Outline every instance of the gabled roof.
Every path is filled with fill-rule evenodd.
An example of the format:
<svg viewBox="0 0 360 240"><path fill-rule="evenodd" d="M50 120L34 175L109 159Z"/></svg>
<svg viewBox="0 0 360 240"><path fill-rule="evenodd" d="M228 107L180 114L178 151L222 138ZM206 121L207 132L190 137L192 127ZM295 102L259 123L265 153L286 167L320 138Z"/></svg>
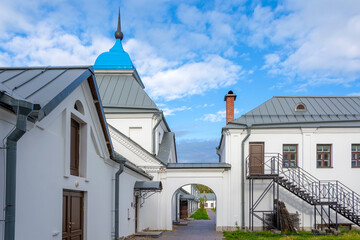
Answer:
<svg viewBox="0 0 360 240"><path fill-rule="evenodd" d="M206 199L209 200L216 200L216 196L215 193L200 193L199 196L200 197L206 196Z"/></svg>
<svg viewBox="0 0 360 240"><path fill-rule="evenodd" d="M82 83L86 80L88 81L92 95L102 128L110 155L113 159L114 155L110 136L102 107L101 102L92 67L88 66L81 66L79 67L30 67L8 68L0 68L0 91L14 99L23 100L35 104L39 104L41 108L37 120L40 121L49 114L54 109Z"/></svg>
<svg viewBox="0 0 360 240"><path fill-rule="evenodd" d="M142 85L136 79L133 74L113 74L105 73L107 74L96 73L96 77L104 109L106 113L125 112L160 112L156 105L147 94L144 90Z"/></svg>
<svg viewBox="0 0 360 240"><path fill-rule="evenodd" d="M287 125L298 126L309 126L311 123L314 126L333 126L337 125L342 126L349 126L353 124L358 125L357 123L352 123L360 120L360 97L333 97L297 96L275 96L254 109L231 122L225 128L232 128L239 124L242 125L255 126L272 125L278 127ZM295 111L295 109L298 104L304 104L307 109L304 111Z"/></svg>

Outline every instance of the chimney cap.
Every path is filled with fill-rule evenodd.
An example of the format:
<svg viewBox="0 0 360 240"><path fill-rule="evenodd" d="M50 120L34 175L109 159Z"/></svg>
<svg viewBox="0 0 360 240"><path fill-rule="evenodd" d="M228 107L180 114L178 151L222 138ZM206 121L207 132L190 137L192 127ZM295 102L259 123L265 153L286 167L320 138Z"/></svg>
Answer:
<svg viewBox="0 0 360 240"><path fill-rule="evenodd" d="M237 95L232 92L234 91L230 90L228 93L228 94L225 95L224 100L225 102L227 98L230 97L234 97L234 102L236 99Z"/></svg>

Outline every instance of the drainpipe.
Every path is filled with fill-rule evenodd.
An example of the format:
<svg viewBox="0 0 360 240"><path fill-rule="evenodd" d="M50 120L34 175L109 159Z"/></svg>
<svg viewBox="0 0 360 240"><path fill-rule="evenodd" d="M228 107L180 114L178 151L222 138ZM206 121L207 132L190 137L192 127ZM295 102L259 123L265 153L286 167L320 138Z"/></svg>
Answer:
<svg viewBox="0 0 360 240"><path fill-rule="evenodd" d="M155 145L156 137L156 133L155 135L156 131L157 126L158 127L162 120L163 117L162 110L159 115L160 115L160 119L159 120L156 124L153 129L153 148L152 150L154 151L152 151L154 155L156 155L155 151L156 151Z"/></svg>
<svg viewBox="0 0 360 240"><path fill-rule="evenodd" d="M247 130L247 134L243 140L242 141L241 160L241 203L242 201L241 210L241 229L244 230L245 230L245 195L244 197L245 191L245 163L244 148L246 140L248 139L251 133L251 130L249 126L247 125L246 124Z"/></svg>
<svg viewBox="0 0 360 240"><path fill-rule="evenodd" d="M5 229L4 240L15 240L15 215L16 193L16 173L17 151L17 143L22 136L26 133L27 121L28 116L35 110L39 110L41 105L29 103L27 101L11 99L10 101L4 94L0 96L0 101L3 102L10 103L10 105L17 115L16 125L15 127L8 136L6 142L6 188L5 193L6 197L5 204Z"/></svg>
<svg viewBox="0 0 360 240"><path fill-rule="evenodd" d="M120 240L119 233L119 191L120 193L119 185L119 181L120 175L123 171L124 169L124 165L126 160L117 155L115 155L114 158L115 161L120 164L119 170L115 173L115 240Z"/></svg>

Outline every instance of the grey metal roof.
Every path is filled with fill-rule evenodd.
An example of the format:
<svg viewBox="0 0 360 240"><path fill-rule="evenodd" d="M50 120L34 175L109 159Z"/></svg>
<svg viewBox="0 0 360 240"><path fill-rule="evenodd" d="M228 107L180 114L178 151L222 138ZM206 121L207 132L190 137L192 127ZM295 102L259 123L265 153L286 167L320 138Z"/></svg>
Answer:
<svg viewBox="0 0 360 240"><path fill-rule="evenodd" d="M65 66L63 67L30 67L0 68L0 91L14 99L23 100L35 104L39 104L41 108L39 111L37 120L39 121L49 114L53 109L76 89L83 81L88 80L89 85L91 92L99 118L103 133L105 137L108 150L112 159L114 158L114 153L110 136L107 125L94 75L93 68L90 66Z"/></svg>
<svg viewBox="0 0 360 240"><path fill-rule="evenodd" d="M226 169L231 168L231 164L225 163L168 163L167 165L167 169L187 169L206 168L219 168Z"/></svg>
<svg viewBox="0 0 360 240"><path fill-rule="evenodd" d="M82 67L35 67L13 68L0 68L0 91L5 91L10 96L16 99L25 100L34 104L40 104L41 108L40 114L44 114L40 118L44 117L78 86L83 81L93 74L92 68L88 66Z"/></svg>
<svg viewBox="0 0 360 240"><path fill-rule="evenodd" d="M148 181L150 182L144 181L136 181L134 188L134 190L162 190L162 185L161 181Z"/></svg>
<svg viewBox="0 0 360 240"><path fill-rule="evenodd" d="M236 124L254 125L278 125L276 126L291 124L295 124L296 126L300 126L317 123L332 123L347 122L351 123L360 120L360 97L327 97L305 96L274 96L274 97L247 113L236 119L226 127L228 128L235 127ZM302 102L306 107L306 111L295 111L296 105Z"/></svg>
<svg viewBox="0 0 360 240"><path fill-rule="evenodd" d="M216 200L216 195L213 193L200 193L199 196L200 197L206 196L206 199L209 200Z"/></svg>
<svg viewBox="0 0 360 240"><path fill-rule="evenodd" d="M138 167L134 164L128 160L126 158L126 160L124 164L125 167L132 170L133 171L149 179L150 180L154 179L153 178L153 176L152 176L144 171L144 170Z"/></svg>
<svg viewBox="0 0 360 240"><path fill-rule="evenodd" d="M180 198L184 200L195 200L195 196L190 194L185 194L187 195L181 195Z"/></svg>
<svg viewBox="0 0 360 240"><path fill-rule="evenodd" d="M176 144L174 139L175 135L173 132L164 132L164 135L161 143L159 147L158 158L160 160L165 164L169 163L168 162L169 156L171 152L171 147Z"/></svg>
<svg viewBox="0 0 360 240"><path fill-rule="evenodd" d="M132 74L102 74L98 73L100 74L96 74L96 79L98 84L103 106L106 113L125 112L158 112L159 110L156 105L147 94L139 83Z"/></svg>

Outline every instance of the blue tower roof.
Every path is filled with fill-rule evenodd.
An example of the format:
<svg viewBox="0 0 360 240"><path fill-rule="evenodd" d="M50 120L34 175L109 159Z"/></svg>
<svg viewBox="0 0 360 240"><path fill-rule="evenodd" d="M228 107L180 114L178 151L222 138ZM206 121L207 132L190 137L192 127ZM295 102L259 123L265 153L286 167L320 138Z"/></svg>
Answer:
<svg viewBox="0 0 360 240"><path fill-rule="evenodd" d="M110 52L105 52L99 55L95 62L94 67L95 70L135 70L135 68L132 63L129 56L123 49L122 44L123 34L121 31L121 29L120 8L119 7L118 23L117 30L115 34L116 41L114 45L109 51Z"/></svg>
<svg viewBox="0 0 360 240"><path fill-rule="evenodd" d="M121 39L116 39L116 41L114 45L109 51L110 52L105 52L99 55L96 60L94 65L94 69L97 70L135 70L135 69L129 56L123 49Z"/></svg>

